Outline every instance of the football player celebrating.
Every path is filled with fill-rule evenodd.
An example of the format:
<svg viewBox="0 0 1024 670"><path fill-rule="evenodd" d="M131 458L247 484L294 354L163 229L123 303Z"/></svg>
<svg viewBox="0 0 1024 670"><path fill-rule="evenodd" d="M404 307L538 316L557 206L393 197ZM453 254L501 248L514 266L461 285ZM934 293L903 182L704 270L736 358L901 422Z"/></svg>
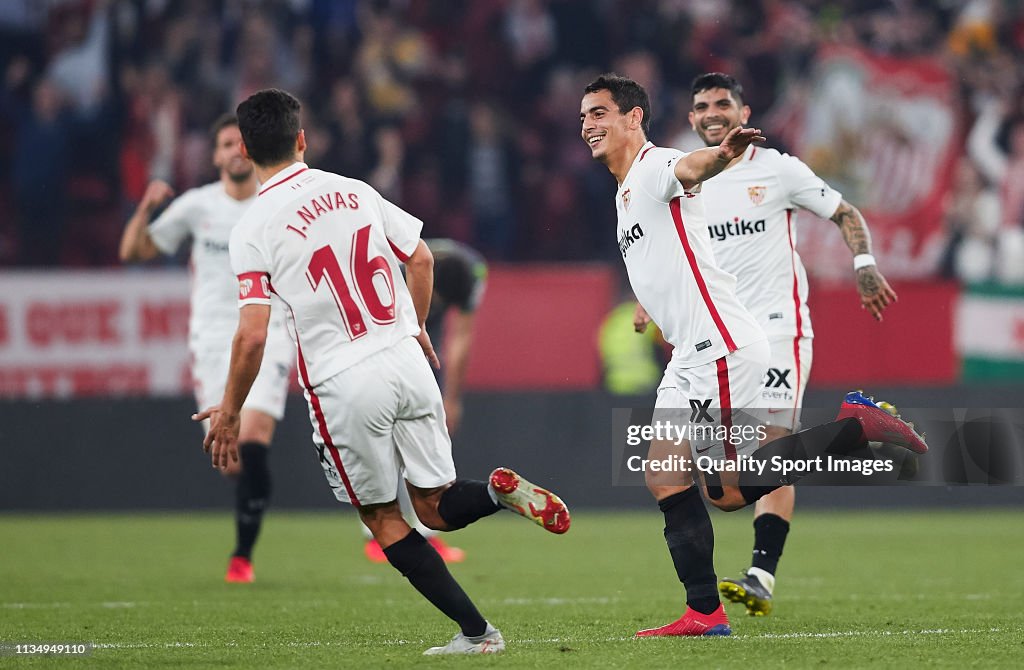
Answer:
<svg viewBox="0 0 1024 670"><path fill-rule="evenodd" d="M719 462L751 457L759 445L755 431L731 430L750 427L757 419L742 408L758 408L770 351L764 330L736 296L736 279L717 264L708 234L701 186L762 139L759 130L735 127L722 134L719 144L687 154L649 143L650 104L646 91L633 80L615 75L602 75L586 87L580 108L581 138L616 179L617 238L634 294L674 349L660 386L654 411L673 412L686 408L699 423L705 414L714 413L713 421L729 430L730 439L651 440L648 459L663 462L693 462L693 452ZM714 532L691 469L681 468L674 471L645 471L646 483L665 517L665 537L677 574L686 589L686 611L677 621L657 628L638 631L637 637L727 635L732 631L720 601L713 563ZM910 426L860 395L849 394L836 421L764 444L764 452L792 460L828 449L835 454L846 454L870 440L879 440L890 431L900 436L901 446L921 453L928 448ZM734 471L713 476L700 472L701 488L710 502L724 511L738 510L791 481L767 481Z"/></svg>
<svg viewBox="0 0 1024 670"><path fill-rule="evenodd" d="M252 159L262 186L255 202L232 233L230 247L231 264L239 280L239 319L222 403L197 414L195 420L212 420L204 445L216 467L237 459L240 407L260 369L271 311L271 292L279 296L293 316L300 374L309 406L315 450L337 500L353 504L394 568L426 599L461 628L449 643L426 650L427 654L495 653L505 649L501 632L486 621L432 546L404 520L395 495L400 482L407 485L418 519L430 529L448 531L462 528L505 507L556 534L567 532L571 523L568 509L557 496L530 483L507 468L495 468L487 482L456 478L440 390L429 366L439 363L424 325L432 294L433 256L420 236L422 222L388 201L365 182L310 168L301 161L307 147L297 99L282 90L268 89L253 94L237 107L244 152ZM406 265L406 281L402 281L400 264Z"/></svg>
<svg viewBox="0 0 1024 670"><path fill-rule="evenodd" d="M187 238L191 238L192 289L189 328L189 343L196 400L200 410L220 400L229 362L231 338L237 324L237 282L229 267L228 244L232 229L255 199L258 184L252 163L241 153L241 136L235 116L226 113L212 126L213 162L219 171L219 181L186 192L176 199L150 224L153 213L174 196L170 185L157 179L151 182L122 235L119 254L123 262L146 261L160 254L173 255ZM229 462L221 472L236 481L236 545L224 580L235 583L253 582L252 553L270 497L271 481L267 452L278 420L283 417L295 349L286 329L283 307L275 301L263 366L242 408L240 433L240 462Z"/></svg>
<svg viewBox="0 0 1024 670"><path fill-rule="evenodd" d="M836 223L853 256L853 270L862 307L880 322L883 310L898 298L879 271L871 252L871 236L862 214L797 158L771 149L750 145L743 154L732 159L720 174L704 183L702 188L711 242L719 267L737 277L736 295L768 335L771 355L760 404L767 409L765 443L799 430L802 400L811 369L813 333L807 301L808 287L806 273L796 247L795 212L802 208ZM751 565L742 577L720 581L720 593L731 601L745 603L748 614L760 616L771 612L776 570L790 526L795 500L794 488L787 485L756 501L754 513L754 547ZM733 77L722 73L707 73L696 77L691 86L692 108L688 116L692 127L708 147L716 146L733 129L747 124L752 110L743 101L743 88ZM642 332L649 318L638 305L634 326Z"/></svg>

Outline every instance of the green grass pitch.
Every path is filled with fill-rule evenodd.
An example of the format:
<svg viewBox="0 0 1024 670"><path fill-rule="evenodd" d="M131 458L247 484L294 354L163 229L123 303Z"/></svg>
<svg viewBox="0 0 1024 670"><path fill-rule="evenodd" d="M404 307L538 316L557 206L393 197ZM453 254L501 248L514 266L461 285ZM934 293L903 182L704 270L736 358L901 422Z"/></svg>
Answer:
<svg viewBox="0 0 1024 670"><path fill-rule="evenodd" d="M423 658L423 648L445 642L456 630L387 565L372 565L363 558L361 538L352 513L270 513L256 555L257 583L248 586L222 583L232 531L229 515L0 515L0 642L93 642L98 646L89 658L0 657L0 667L119 668L416 668L452 667L553 668L971 667L1022 667L1024 652L1024 525L1019 510L947 511L798 512L779 574L775 612L766 618L747 618L740 605L727 606L735 634L730 638L633 640L635 630L672 621L682 612L683 597L662 539L659 512L579 512L568 535L552 536L506 512L448 537L468 552L468 560L452 570L488 618L503 630L509 651L497 657ZM720 576L734 575L747 565L752 537L749 513L712 513L717 530L716 565Z"/></svg>

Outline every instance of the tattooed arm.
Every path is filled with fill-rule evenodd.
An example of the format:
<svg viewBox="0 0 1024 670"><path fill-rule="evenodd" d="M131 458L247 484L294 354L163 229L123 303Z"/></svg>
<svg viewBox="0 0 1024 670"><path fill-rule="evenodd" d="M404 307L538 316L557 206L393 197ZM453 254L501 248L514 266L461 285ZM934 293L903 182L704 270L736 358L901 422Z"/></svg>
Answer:
<svg viewBox="0 0 1024 670"><path fill-rule="evenodd" d="M898 297L874 264L855 270L857 286L863 308L868 310L876 320L881 321L884 308L896 301ZM871 237L862 213L843 199L831 219L839 228L844 240L854 255L871 254Z"/></svg>

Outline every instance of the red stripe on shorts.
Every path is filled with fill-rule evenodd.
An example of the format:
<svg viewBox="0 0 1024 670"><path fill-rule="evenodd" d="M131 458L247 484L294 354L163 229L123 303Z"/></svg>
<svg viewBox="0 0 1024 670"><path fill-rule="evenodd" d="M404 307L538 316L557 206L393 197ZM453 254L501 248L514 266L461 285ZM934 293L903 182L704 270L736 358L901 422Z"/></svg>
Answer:
<svg viewBox="0 0 1024 670"><path fill-rule="evenodd" d="M732 461L738 460L735 447L729 440L732 433L732 412L727 357L723 357L716 360L718 382L719 386L719 402L721 414L721 424L726 430L726 436L723 442L726 458Z"/></svg>
<svg viewBox="0 0 1024 670"><path fill-rule="evenodd" d="M298 355L299 370L304 386L309 394L310 400L317 422L319 432L327 448L338 471L343 484L353 506L357 508L361 506L352 487L337 450L329 433L319 397L315 393L309 379L301 347L298 342L298 337L296 332L296 339Z"/></svg>

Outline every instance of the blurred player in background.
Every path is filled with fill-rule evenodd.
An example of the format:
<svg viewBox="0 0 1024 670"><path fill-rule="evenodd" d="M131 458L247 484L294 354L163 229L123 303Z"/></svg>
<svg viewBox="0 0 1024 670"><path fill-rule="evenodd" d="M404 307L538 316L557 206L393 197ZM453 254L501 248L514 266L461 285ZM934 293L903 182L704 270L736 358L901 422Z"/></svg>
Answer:
<svg viewBox="0 0 1024 670"><path fill-rule="evenodd" d="M174 200L156 220L150 223L155 212L174 195L170 185L156 179L148 185L143 198L123 232L119 253L122 262L146 261L160 254L172 255L191 236L192 291L190 321L190 347L195 394L199 410L218 402L223 393L233 334L238 323L237 280L231 271L227 248L232 229L255 199L258 184L252 164L241 152L241 136L235 116L225 114L213 126L213 163L219 172L219 181L191 190ZM228 462L220 472L236 481L236 523L237 541L225 579L229 582L253 582L252 552L272 490L267 452L277 423L283 416L295 350L286 329L283 309L279 303L274 309L264 364L242 408L239 451L241 462Z"/></svg>
<svg viewBox="0 0 1024 670"><path fill-rule="evenodd" d="M447 427L450 434L454 434L460 425L462 416L462 396L473 338L476 313L484 294L488 269L483 256L467 245L448 239L429 239L424 240L434 257L434 290L426 324L427 331L433 340L443 345L442 358L444 366L438 376L442 391Z"/></svg>
<svg viewBox="0 0 1024 670"><path fill-rule="evenodd" d="M462 395L473 337L476 313L484 293L487 274L486 260L479 253L467 245L448 239L424 239L434 258L433 292L425 327L432 341L442 343L441 369L433 371L442 391L446 425L450 435L454 435L460 423L462 414ZM465 552L457 547L450 546L432 530L423 525L416 517L408 491L401 484L397 491L399 504L406 519L438 552L447 563L456 563L465 560ZM366 557L374 562L383 563L388 559L367 527L363 525ZM451 330L445 332L446 321Z"/></svg>
<svg viewBox="0 0 1024 670"><path fill-rule="evenodd" d="M770 356L766 333L736 295L736 278L719 267L709 239L701 189L706 182L749 151L752 142L763 140L758 130L735 127L722 134L719 145L688 153L657 147L646 139L650 121L650 100L642 87L631 79L604 74L586 87L580 110L581 134L595 159L603 163L619 183L616 198L618 243L635 296L673 346L673 355L658 390L654 416L689 411L689 425L705 420L729 428L752 428L757 420L748 410L758 407ZM714 531L690 467L672 471L646 470L645 481L665 517L665 537L677 574L686 591L686 610L680 619L664 626L637 632L637 637L730 635L732 630L720 601L713 561ZM757 457L799 459L826 449L840 456L891 433L900 437L904 448L922 453L928 448L911 427L856 392L846 396L837 420L767 443ZM721 463L751 457L760 448L755 431L745 431L731 439L650 440L649 460L692 463L696 454ZM700 472L701 486L709 502L727 512L739 509L793 481L766 480L733 471L714 476Z"/></svg>
<svg viewBox="0 0 1024 670"><path fill-rule="evenodd" d="M555 495L528 482L504 467L493 471L488 482L456 479L440 391L429 367L439 363L424 325L432 294L433 256L419 235L423 223L386 200L364 182L309 168L301 161L307 145L299 120L300 102L286 92L270 88L252 95L237 107L245 154L252 158L262 185L255 203L231 235L231 264L239 279L239 322L233 343L230 369L221 404L196 414L195 420L212 419L204 444L215 467L237 458L240 408L261 366L271 312L271 291L279 295L293 316L300 372L314 428L314 440L326 477L338 500L353 504L392 564L430 603L458 624L461 630L448 644L426 650L427 654L493 653L504 650L502 635L481 614L447 569L439 554L404 519L394 494L404 474L419 520L434 530L456 530L506 507L557 534L569 530L569 511ZM401 281L399 263L406 264L406 282Z"/></svg>
<svg viewBox="0 0 1024 670"><path fill-rule="evenodd" d="M704 183L702 187L711 242L719 266L737 278L736 293L743 305L751 312L769 338L771 355L759 406L766 408L766 443L799 430L802 400L811 368L813 335L807 301L808 287L806 273L796 247L795 213L802 208L836 223L853 256L853 269L862 307L881 322L883 310L898 298L875 265L868 228L862 214L797 158L770 148L749 146L743 155L732 159L722 173ZM719 585L721 593L732 602L743 602L751 615L767 615L771 610L776 570L789 529L796 495L792 486L786 486L756 501L754 523L755 537L752 564L741 578L723 580ZM691 86L692 106L688 121L708 147L717 146L732 129L746 125L752 111L743 101L743 87L730 75L710 72L696 77ZM637 306L635 328L642 333L649 319L641 306Z"/></svg>

